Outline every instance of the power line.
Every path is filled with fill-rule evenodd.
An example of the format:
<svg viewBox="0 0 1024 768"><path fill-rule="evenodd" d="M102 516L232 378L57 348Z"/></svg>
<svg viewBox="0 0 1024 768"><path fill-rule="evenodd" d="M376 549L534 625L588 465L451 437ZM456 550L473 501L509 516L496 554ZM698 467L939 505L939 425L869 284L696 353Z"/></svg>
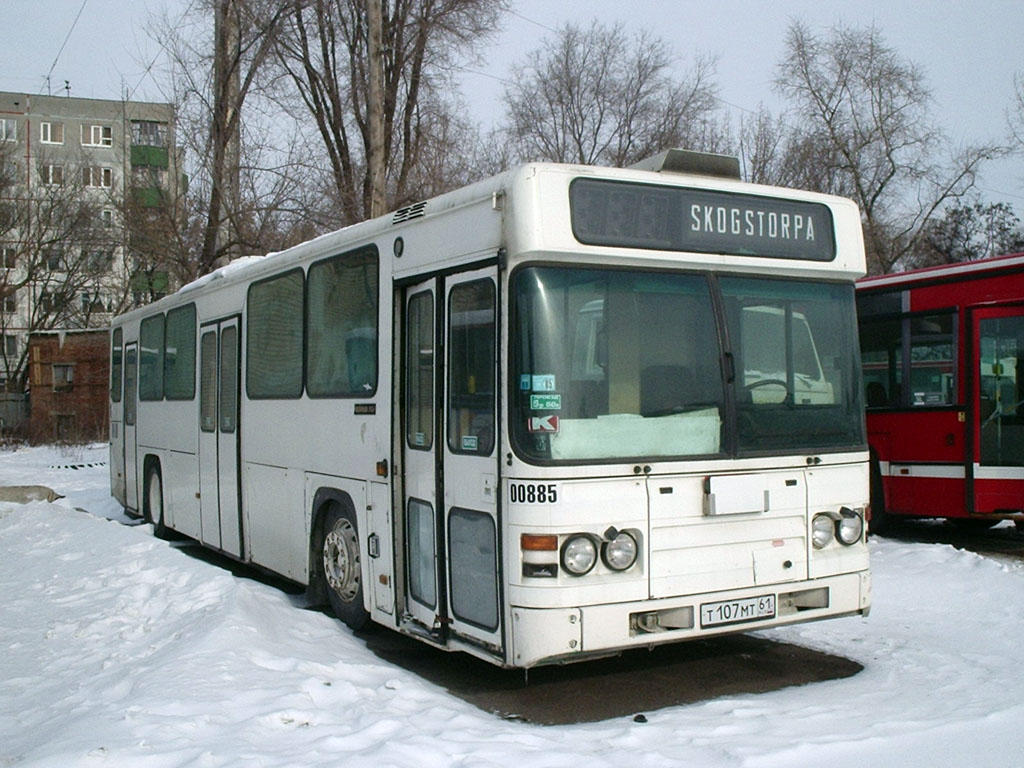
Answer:
<svg viewBox="0 0 1024 768"><path fill-rule="evenodd" d="M558 30L548 26L524 15L514 10L510 10L509 13L531 24L551 32L557 32Z"/></svg>
<svg viewBox="0 0 1024 768"><path fill-rule="evenodd" d="M65 47L79 20L83 12L88 0L82 0L82 3L76 16L56 55L52 64L45 78L45 85L50 84L50 78ZM43 91L41 87L40 94Z"/></svg>
<svg viewBox="0 0 1024 768"><path fill-rule="evenodd" d="M152 69L156 64L161 55L165 53L170 40L169 36L164 36L159 42L159 49L150 62L144 69L134 87L130 88L125 96L126 100L130 100L147 76L151 76ZM179 22L184 20L193 9L195 5L195 0L189 0L188 6L179 14ZM171 101L163 87L156 79L151 77L154 84L165 100Z"/></svg>

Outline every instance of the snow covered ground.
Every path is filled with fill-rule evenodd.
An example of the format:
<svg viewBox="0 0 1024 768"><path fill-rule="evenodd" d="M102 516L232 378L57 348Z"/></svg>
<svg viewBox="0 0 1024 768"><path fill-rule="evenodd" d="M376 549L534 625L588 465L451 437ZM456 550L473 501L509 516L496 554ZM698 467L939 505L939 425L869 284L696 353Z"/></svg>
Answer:
<svg viewBox="0 0 1024 768"><path fill-rule="evenodd" d="M326 614L296 608L299 599L264 583L240 578L153 537L150 525L128 526L107 488L106 446L75 449L31 448L0 452L0 486L47 484L65 497L53 503L0 504L0 766L123 766L135 768L190 766L467 766L608 766L826 766L830 768L972 766L1024 766L1024 665L1016 655L1024 638L1024 568L938 545L873 539L874 607L869 619L849 618L759 633L762 637L798 644L856 660L865 669L851 678L646 712L646 724L624 718L571 726L538 726L500 719L376 655Z"/></svg>

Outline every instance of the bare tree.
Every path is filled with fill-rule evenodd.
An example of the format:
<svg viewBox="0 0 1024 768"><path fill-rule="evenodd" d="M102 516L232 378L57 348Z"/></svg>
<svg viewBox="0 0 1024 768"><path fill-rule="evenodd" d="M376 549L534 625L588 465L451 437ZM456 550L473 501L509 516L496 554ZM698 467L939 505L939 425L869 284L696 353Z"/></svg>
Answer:
<svg viewBox="0 0 1024 768"><path fill-rule="evenodd" d="M783 153L786 131L785 123L761 105L756 113L742 114L740 118L737 148L745 178L752 183L765 184L777 184L782 174L779 167Z"/></svg>
<svg viewBox="0 0 1024 768"><path fill-rule="evenodd" d="M1007 120L1011 149L1017 153L1024 154L1024 71L1015 73L1014 80L1014 93L1011 104L1007 111ZM1024 185L1024 178L1019 181Z"/></svg>
<svg viewBox="0 0 1024 768"><path fill-rule="evenodd" d="M514 67L505 94L508 133L519 159L624 166L673 146L705 150L715 137L716 89L713 80L715 60L699 55L687 73L677 73L671 46L647 30L630 37L621 26L606 27L596 21L588 28L567 24Z"/></svg>
<svg viewBox="0 0 1024 768"><path fill-rule="evenodd" d="M286 0L196 0L181 18L155 18L149 33L160 40L169 55L179 130L189 160L190 180L189 221L176 240L182 249L173 259L184 281L211 270L222 260L244 252L266 250L257 235L265 230L265 220L283 201L260 196L280 191L279 178L290 173L282 159L290 148L277 137L290 134L281 124L280 115L270 109L264 95L272 76L264 69L289 4ZM266 126L276 122L276 131ZM259 143L271 135L270 143Z"/></svg>
<svg viewBox="0 0 1024 768"><path fill-rule="evenodd" d="M215 0L215 36L213 54L213 84L209 154L210 193L206 227L200 259L200 274L209 271L221 256L238 255L241 208L240 190L241 116L244 103L269 54L284 11L282 4L237 0Z"/></svg>
<svg viewBox="0 0 1024 768"><path fill-rule="evenodd" d="M372 126L382 127L385 186L384 207L397 207L416 198L424 186L423 162L437 138L438 128L447 131L461 121L444 95L450 71L458 57L474 54L495 29L508 0L399 0L382 5L378 46L371 44L367 0L291 0L288 26L278 38L278 61L297 91L305 114L313 117L330 168L331 196L338 203L337 224L356 222L376 212L373 199L380 200L379 177L376 183L369 163ZM372 73L381 75L377 99L369 99ZM452 186L448 179L435 179L431 194ZM459 152L459 146L449 146L447 152ZM380 69L370 63L378 60Z"/></svg>
<svg viewBox="0 0 1024 768"><path fill-rule="evenodd" d="M792 102L801 137L795 146L811 146L807 160L821 165L826 177L818 188L850 195L861 207L870 272L888 272L901 265L907 255L914 251L929 225L947 203L959 199L972 188L980 165L1000 151L995 144L955 149L933 121L930 110L931 98L922 70L890 48L877 28L834 27L826 37L817 36L797 21L789 27L785 54L776 76L776 88Z"/></svg>
<svg viewBox="0 0 1024 768"><path fill-rule="evenodd" d="M986 203L975 201L947 207L943 216L930 222L916 249L907 259L907 266L913 268L970 261L1024 250L1024 231L1019 220L1008 203Z"/></svg>

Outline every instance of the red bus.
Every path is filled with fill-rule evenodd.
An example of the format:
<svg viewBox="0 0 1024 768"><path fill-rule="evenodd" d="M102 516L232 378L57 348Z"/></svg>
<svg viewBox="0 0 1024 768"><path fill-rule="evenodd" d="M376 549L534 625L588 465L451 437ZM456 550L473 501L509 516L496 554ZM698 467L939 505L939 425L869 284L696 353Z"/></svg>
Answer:
<svg viewBox="0 0 1024 768"><path fill-rule="evenodd" d="M1009 518L1024 526L1024 253L863 279L856 285L868 436L871 453L873 530L879 530L900 517L939 517L984 526Z"/></svg>

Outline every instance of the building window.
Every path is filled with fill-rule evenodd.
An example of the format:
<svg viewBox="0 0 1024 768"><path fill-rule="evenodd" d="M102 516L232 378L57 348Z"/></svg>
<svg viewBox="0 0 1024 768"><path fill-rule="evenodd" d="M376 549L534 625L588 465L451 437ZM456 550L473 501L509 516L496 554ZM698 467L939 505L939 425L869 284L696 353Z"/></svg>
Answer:
<svg viewBox="0 0 1024 768"><path fill-rule="evenodd" d="M91 293L87 291L81 294L81 299L82 311L86 314L102 313L107 311L103 296L97 290Z"/></svg>
<svg viewBox="0 0 1024 768"><path fill-rule="evenodd" d="M40 125L40 139L42 143L53 144L64 144L64 127L63 123L53 122L42 122Z"/></svg>
<svg viewBox="0 0 1024 768"><path fill-rule="evenodd" d="M18 225L19 210L16 202L12 201L0 201L0 228L5 229L10 229Z"/></svg>
<svg viewBox="0 0 1024 768"><path fill-rule="evenodd" d="M83 146L112 147L112 127L108 125L83 125L81 128L82 133L81 142Z"/></svg>
<svg viewBox="0 0 1024 768"><path fill-rule="evenodd" d="M16 294L14 291L10 291L3 296L3 311L6 313L14 313L17 309Z"/></svg>
<svg viewBox="0 0 1024 768"><path fill-rule="evenodd" d="M18 164L6 159L0 158L0 185L7 186L13 185L17 183L19 178L19 173Z"/></svg>
<svg viewBox="0 0 1024 768"><path fill-rule="evenodd" d="M114 222L114 212L109 209L105 209L100 212L101 222L103 226L108 227L112 227Z"/></svg>
<svg viewBox="0 0 1024 768"><path fill-rule="evenodd" d="M53 387L54 391L68 391L72 389L74 374L73 376L74 366L71 364L53 364L52 368L53 374Z"/></svg>
<svg viewBox="0 0 1024 768"><path fill-rule="evenodd" d="M43 251L43 258L49 270L59 270L62 268L63 260L63 255L60 249L55 248L53 249L47 249Z"/></svg>
<svg viewBox="0 0 1024 768"><path fill-rule="evenodd" d="M17 124L16 120L8 118L0 118L0 141L16 141L17 137Z"/></svg>
<svg viewBox="0 0 1024 768"><path fill-rule="evenodd" d="M112 169L108 167L92 166L87 166L83 168L82 181L84 186L98 188L110 188L112 185Z"/></svg>
<svg viewBox="0 0 1024 768"><path fill-rule="evenodd" d="M87 250L83 252L86 269L91 272L104 272L110 269L113 261L113 252L109 250Z"/></svg>
<svg viewBox="0 0 1024 768"><path fill-rule="evenodd" d="M11 334L4 334L3 340L4 346L4 353L7 358L12 358L17 357L19 344L18 343L18 336Z"/></svg>
<svg viewBox="0 0 1024 768"><path fill-rule="evenodd" d="M17 252L14 247L4 246L2 249L2 265L4 269L15 269L17 258Z"/></svg>
<svg viewBox="0 0 1024 768"><path fill-rule="evenodd" d="M42 183L46 185L63 185L64 181L63 166L46 164L41 167L40 172Z"/></svg>
<svg viewBox="0 0 1024 768"><path fill-rule="evenodd" d="M132 144L140 146L167 147L167 132L168 124L163 122L138 120L131 122L132 140Z"/></svg>

